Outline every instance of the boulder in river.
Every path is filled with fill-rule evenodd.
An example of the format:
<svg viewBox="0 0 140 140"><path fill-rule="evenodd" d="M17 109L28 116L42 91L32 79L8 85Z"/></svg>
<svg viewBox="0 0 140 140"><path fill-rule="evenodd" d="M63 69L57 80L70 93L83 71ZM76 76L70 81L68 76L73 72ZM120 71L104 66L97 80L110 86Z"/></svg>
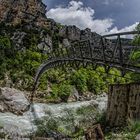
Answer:
<svg viewBox="0 0 140 140"><path fill-rule="evenodd" d="M23 92L18 91L18 90L7 88L1 88L0 93L0 99L2 96L4 100L1 100L0 103L3 103L2 107L8 106L12 103L12 108L8 109L1 113L0 114L0 134L3 133L7 135L13 140L15 140L17 136L20 138L29 138L29 136L36 135L36 137L48 137L52 138L53 137L54 139L67 136L69 137L81 135L91 126L99 121L99 120L103 115L107 108L107 95L102 96L98 96L97 99L89 101L82 101L71 103L49 104L39 103L35 103L30 106L31 108L20 116L13 111L17 111L17 109L21 109L28 106L28 102L24 96Z"/></svg>
<svg viewBox="0 0 140 140"><path fill-rule="evenodd" d="M11 112L18 115L21 114L29 109L29 103L25 96L25 94L21 91L11 88L6 87L4 88L0 88L0 112Z"/></svg>

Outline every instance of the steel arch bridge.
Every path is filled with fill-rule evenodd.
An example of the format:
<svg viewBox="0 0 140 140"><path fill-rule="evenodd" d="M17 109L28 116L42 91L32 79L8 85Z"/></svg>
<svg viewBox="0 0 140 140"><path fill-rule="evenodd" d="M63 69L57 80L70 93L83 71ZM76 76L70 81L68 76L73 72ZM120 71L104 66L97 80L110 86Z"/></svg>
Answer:
<svg viewBox="0 0 140 140"><path fill-rule="evenodd" d="M127 32L112 34L101 36L96 40L93 40L92 42L88 40L78 41L73 42L71 46L64 48L60 48L53 51L49 54L49 57L47 61L40 66L36 74L34 81L33 92L35 91L38 85L38 82L42 74L49 69L52 68L64 66L64 67L71 66L75 66L78 68L81 66L85 67L89 65L92 65L94 70L99 66L103 66L104 67L106 72L110 72L109 71L112 67L116 68L120 70L122 74L123 77L127 71L131 71L136 73L140 73L140 60L136 63L133 59L133 55L134 55L136 51L140 51L140 46L132 46L131 43L126 43L122 40L122 36L127 35L139 35L140 33L140 32L136 31L131 31L133 32Z"/></svg>

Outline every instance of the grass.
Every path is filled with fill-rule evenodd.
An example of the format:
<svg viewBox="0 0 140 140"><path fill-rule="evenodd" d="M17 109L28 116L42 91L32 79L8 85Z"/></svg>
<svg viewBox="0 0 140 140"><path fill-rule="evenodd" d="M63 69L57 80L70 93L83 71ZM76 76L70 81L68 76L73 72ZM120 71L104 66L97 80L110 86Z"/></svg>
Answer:
<svg viewBox="0 0 140 140"><path fill-rule="evenodd" d="M139 133L140 135L140 121L130 121L128 125L129 126L127 126L124 128L123 128L112 130L106 134L105 135L105 139L108 140L135 140L136 137Z"/></svg>

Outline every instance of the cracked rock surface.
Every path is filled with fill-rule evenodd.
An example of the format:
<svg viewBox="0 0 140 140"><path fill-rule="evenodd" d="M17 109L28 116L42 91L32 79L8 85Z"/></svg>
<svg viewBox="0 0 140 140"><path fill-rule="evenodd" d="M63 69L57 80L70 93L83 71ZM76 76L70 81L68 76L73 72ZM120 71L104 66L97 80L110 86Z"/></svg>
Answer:
<svg viewBox="0 0 140 140"><path fill-rule="evenodd" d="M0 0L0 22L4 22L12 24L18 24L22 22L33 22L37 25L45 25L46 23L46 7L42 2L41 0Z"/></svg>
<svg viewBox="0 0 140 140"><path fill-rule="evenodd" d="M17 115L19 115L23 114L23 112L27 111L29 106L29 102L28 101L25 97L24 93L21 91L15 89L11 89L11 88L6 87L4 88L0 88L0 112L11 112Z"/></svg>

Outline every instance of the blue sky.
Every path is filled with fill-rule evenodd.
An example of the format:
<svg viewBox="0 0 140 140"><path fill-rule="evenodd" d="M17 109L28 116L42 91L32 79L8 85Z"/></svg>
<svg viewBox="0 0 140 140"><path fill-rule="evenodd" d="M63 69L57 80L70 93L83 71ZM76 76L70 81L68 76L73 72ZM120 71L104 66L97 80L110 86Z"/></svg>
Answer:
<svg viewBox="0 0 140 140"><path fill-rule="evenodd" d="M140 13L139 15L140 9L140 0L74 0L44 0L44 3L46 3L48 7L47 8L48 12L47 16L54 19L58 22L61 22L62 24L66 24L70 25L73 24L77 26L82 29L87 27L92 29L92 30L102 34L109 32L114 33L114 32L125 31L133 30L140 20ZM87 21L88 23L85 22Z"/></svg>

